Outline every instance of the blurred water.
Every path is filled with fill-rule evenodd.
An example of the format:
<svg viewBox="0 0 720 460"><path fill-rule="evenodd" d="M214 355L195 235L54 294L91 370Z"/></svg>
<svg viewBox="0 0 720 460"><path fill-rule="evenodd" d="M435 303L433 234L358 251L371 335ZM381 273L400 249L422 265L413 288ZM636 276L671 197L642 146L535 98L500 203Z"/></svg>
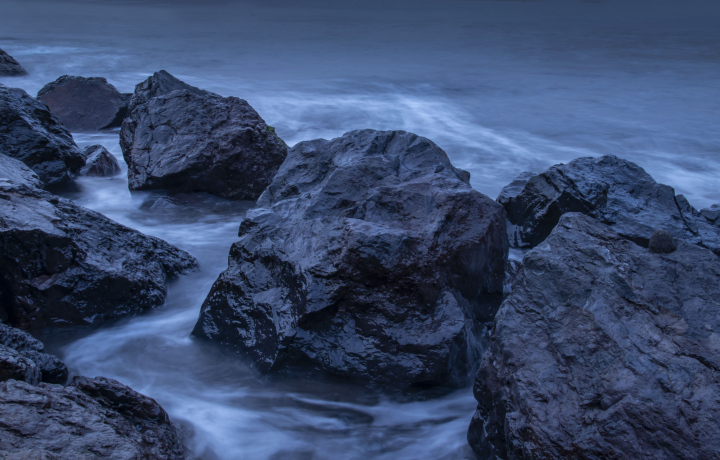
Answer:
<svg viewBox="0 0 720 460"><path fill-rule="evenodd" d="M717 178L720 171L720 3L714 0L502 1L462 0L229 1L100 1L0 0L0 46L18 59L31 73L25 78L0 78L0 83L22 87L32 94L62 74L105 77L125 93L156 70L165 69L195 86L247 99L289 144L318 137L330 138L356 128L405 129L432 139L446 150L454 164L471 172L473 187L493 197L519 173L590 155L614 154L636 161L660 181L673 186L699 208L720 201ZM172 284L166 305L157 312L78 337L60 351L74 372L113 377L160 401L173 417L195 430L190 445L203 458L370 458L455 459L470 456L464 437L475 404L468 389L425 402L401 403L376 397L356 388L300 381L284 382L259 377L243 363L220 356L187 338L205 296L218 273L226 267L227 254L248 203L231 204L201 196L178 208L148 210L159 194L128 192L126 178L83 178L73 199L122 223L170 241L197 256L203 268ZM79 145L102 143L121 159L116 132L74 135Z"/></svg>

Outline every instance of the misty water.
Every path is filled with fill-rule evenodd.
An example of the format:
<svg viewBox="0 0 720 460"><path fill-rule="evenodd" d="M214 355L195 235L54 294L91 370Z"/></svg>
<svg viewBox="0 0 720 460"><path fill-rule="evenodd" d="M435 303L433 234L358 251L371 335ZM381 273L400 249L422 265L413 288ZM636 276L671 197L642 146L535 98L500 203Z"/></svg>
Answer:
<svg viewBox="0 0 720 460"><path fill-rule="evenodd" d="M0 46L19 60L31 74L23 78L0 78L0 83L25 88L31 95L62 74L105 77L124 93L161 68L198 87L246 99L289 145L316 137L331 138L356 128L403 129L428 137L441 146L455 165L471 172L473 187L493 197L521 171L535 171L582 156L614 154L637 162L659 181L671 185L699 209L720 201L720 3L714 0L530 1L425 0L407 1L139 1L68 1L0 0ZM149 209L160 193L129 193L124 174L114 178L80 178L80 191L68 195L77 203L100 212L121 223L169 241L199 258L201 269L174 282L162 309L97 330L68 331L47 338L75 374L112 377L159 401L189 433L189 447L202 459L312 458L463 459L472 456L464 438L475 404L469 388L424 401L397 401L346 385L260 376L246 364L188 337L210 286L224 267L242 215L253 203L231 203L207 197L185 197L186 203L177 208ZM117 132L73 133L79 146L101 143L123 162Z"/></svg>

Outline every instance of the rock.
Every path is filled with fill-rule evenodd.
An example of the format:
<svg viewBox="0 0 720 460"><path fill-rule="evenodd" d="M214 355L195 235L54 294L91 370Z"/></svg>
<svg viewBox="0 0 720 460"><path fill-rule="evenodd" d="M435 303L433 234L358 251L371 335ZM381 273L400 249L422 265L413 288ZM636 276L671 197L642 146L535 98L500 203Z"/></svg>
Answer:
<svg viewBox="0 0 720 460"><path fill-rule="evenodd" d="M109 152L106 148L101 145L91 145L84 149L83 154L86 159L86 164L80 171L80 175L87 176L109 177L117 175L122 172L120 165L114 155Z"/></svg>
<svg viewBox="0 0 720 460"><path fill-rule="evenodd" d="M27 71L11 56L1 49L0 50L0 76L20 76L27 75Z"/></svg>
<svg viewBox="0 0 720 460"><path fill-rule="evenodd" d="M0 458L84 459L99 458L118 460L153 459L162 460L186 458L180 432L170 421L167 414L157 402L113 380L102 378L75 377L68 387L41 383L36 386L13 380L0 383Z"/></svg>
<svg viewBox="0 0 720 460"><path fill-rule="evenodd" d="M250 357L262 372L279 371L289 365L397 389L437 385L464 386L479 347L475 329L492 319L502 294L504 263L508 252L503 208L470 187L463 171L453 167L444 152L429 140L406 132L361 130L330 141L320 139L295 145L270 185L241 224L238 241L231 248L228 269L220 275L204 303L193 334Z"/></svg>
<svg viewBox="0 0 720 460"><path fill-rule="evenodd" d="M84 77L64 75L44 86L37 94L37 99L46 104L52 112L68 130L73 132L92 131L120 127L122 122L129 112L128 107L131 95L121 93L103 77Z"/></svg>
<svg viewBox="0 0 720 460"><path fill-rule="evenodd" d="M613 227L616 231L637 244L648 247L650 237L657 228L665 228L673 237L709 248L720 256L720 228L711 224L680 195L676 195L671 187L658 183L639 166L629 161L612 156L605 156L598 158L579 158L567 164L556 165L542 173L530 177L526 175L519 178L503 190L498 199L507 211L511 244L517 247L534 246L540 243L549 235L562 214L569 212L581 212Z"/></svg>
<svg viewBox="0 0 720 460"><path fill-rule="evenodd" d="M468 434L470 443L481 458L600 458L613 459L716 458L720 448L720 351L720 259L708 250L679 240L675 252L657 255L635 244L604 224L576 212L563 215L548 239L527 254L511 292L498 311L491 337L491 345L484 357L473 389L479 404Z"/></svg>
<svg viewBox="0 0 720 460"><path fill-rule="evenodd" d="M6 87L0 84L0 152L21 161L31 168L47 186L51 187L64 185L71 181L74 176L84 164L82 153L67 130L42 102L37 101L21 89Z"/></svg>
<svg viewBox="0 0 720 460"><path fill-rule="evenodd" d="M98 325L106 321L149 310L162 304L166 293L166 281L197 266L196 260L185 252L157 238L145 235L117 223L96 212L88 210L47 192L6 181L0 181L0 319L13 326L25 330L32 330L71 325Z"/></svg>
<svg viewBox="0 0 720 460"><path fill-rule="evenodd" d="M671 234L665 230L660 229L662 230L658 230L651 235L649 242L649 248L651 252L660 253L670 253L676 250L677 246Z"/></svg>
<svg viewBox="0 0 720 460"><path fill-rule="evenodd" d="M15 350L0 344L0 382L12 379L24 381L32 385L39 384L41 377L41 371L33 361L23 356Z"/></svg>
<svg viewBox="0 0 720 460"><path fill-rule="evenodd" d="M37 367L41 373L40 379L44 382L51 383L63 384L67 381L68 375L68 371L64 362L57 357L45 352L44 344L25 332L2 323L0 323L0 344L17 352L23 357L32 361Z"/></svg>
<svg viewBox="0 0 720 460"><path fill-rule="evenodd" d="M18 185L23 185L32 188L42 188L44 184L39 178L36 173L20 161L3 154L0 149L0 185L7 185L10 183L14 183Z"/></svg>
<svg viewBox="0 0 720 460"><path fill-rule="evenodd" d="M164 189L172 193L204 191L221 197L238 200L255 200L269 184L288 152L285 144L246 101L233 97L224 97L188 86L165 72L159 72L138 86L132 100L132 113L123 123L120 142L128 167L129 189L134 190Z"/></svg>

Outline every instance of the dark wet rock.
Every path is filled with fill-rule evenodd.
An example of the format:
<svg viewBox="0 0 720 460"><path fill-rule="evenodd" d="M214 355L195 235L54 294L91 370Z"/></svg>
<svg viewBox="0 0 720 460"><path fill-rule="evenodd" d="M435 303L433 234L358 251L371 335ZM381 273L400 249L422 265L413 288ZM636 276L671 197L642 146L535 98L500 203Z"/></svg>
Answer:
<svg viewBox="0 0 720 460"><path fill-rule="evenodd" d="M32 385L38 384L41 379L41 372L35 362L19 353L15 350L4 345L0 344L0 382L12 379L17 380L24 381Z"/></svg>
<svg viewBox="0 0 720 460"><path fill-rule="evenodd" d="M0 458L57 459L80 459L99 458L117 460L131 460L144 459L173 460L186 458L180 432L170 421L167 414L157 402L113 380L102 378L75 377L68 387L42 383L36 386L13 380L0 383Z"/></svg>
<svg viewBox="0 0 720 460"><path fill-rule="evenodd" d="M11 56L1 49L0 50L0 76L20 76L27 75L27 71Z"/></svg>
<svg viewBox="0 0 720 460"><path fill-rule="evenodd" d="M3 154L0 148L0 184L4 184L6 185L11 182L18 185L23 185L32 188L42 188L44 184L35 173L30 168L20 161Z"/></svg>
<svg viewBox="0 0 720 460"><path fill-rule="evenodd" d="M48 187L60 186L68 183L85 163L82 153L67 130L42 102L37 101L21 89L6 87L0 84L0 152L23 162L33 170Z"/></svg>
<svg viewBox="0 0 720 460"><path fill-rule="evenodd" d="M717 226L720 226L720 205L714 203L710 208L702 209L700 213L708 222Z"/></svg>
<svg viewBox="0 0 720 460"><path fill-rule="evenodd" d="M163 72L159 72L137 87L132 103L132 114L124 121L121 133L121 145L128 167L129 189L134 190L164 189L173 192L206 192L226 198L238 200L255 200L269 184L288 152L285 144L246 101L233 97L224 97L192 87Z"/></svg>
<svg viewBox="0 0 720 460"><path fill-rule="evenodd" d="M83 154L86 159L86 164L80 171L80 175L86 176L109 177L117 175L121 173L121 168L117 160L114 155L101 145L91 145L84 149Z"/></svg>
<svg viewBox="0 0 720 460"><path fill-rule="evenodd" d="M196 260L185 252L157 238L145 235L117 223L101 215L44 191L0 179L0 319L13 326L26 330L38 330L46 327L73 325L98 325L106 321L149 310L163 303L166 292L166 281L197 266Z"/></svg>
<svg viewBox="0 0 720 460"><path fill-rule="evenodd" d="M670 253L676 250L677 246L671 234L665 230L660 229L653 233L650 238L649 243L649 247L650 251L657 253Z"/></svg>
<svg viewBox="0 0 720 460"><path fill-rule="evenodd" d="M464 386L479 347L474 329L493 317L503 289L504 262L508 252L503 208L470 187L462 170L454 168L443 151L427 139L403 131L353 131L338 139L303 142L293 147L274 180L240 226L240 240L231 247L228 269L220 275L203 305L193 334L218 342L224 347L250 357L263 372L277 371L287 366L308 368L343 377L398 388L429 385Z"/></svg>
<svg viewBox="0 0 720 460"><path fill-rule="evenodd" d="M692 207L682 195L676 195L672 187L658 183L640 167L634 163L612 156L605 156L598 158L581 158L566 164L555 165L543 173L529 177L525 175L520 177L501 192L498 200L507 210L511 244L518 247L528 246L532 247L542 242L551 232L561 215L568 212L581 212L613 227L616 231L637 244L648 247L650 237L655 230L661 228L666 229L673 237L706 247L720 255L720 229L701 217L699 212Z"/></svg>
<svg viewBox="0 0 720 460"><path fill-rule="evenodd" d="M44 86L37 94L37 99L46 104L52 112L68 130L73 132L92 131L120 127L122 122L129 112L128 107L131 95L121 93L103 77L86 77L63 75L56 80Z"/></svg>
<svg viewBox="0 0 720 460"><path fill-rule="evenodd" d="M482 459L494 455L507 459L545 458L670 459L716 458L720 448L720 304L720 259L708 250L679 240L677 250L669 254L656 254L629 241L609 227L581 214L565 214L547 239L526 255L512 292L497 313L489 350L485 355L473 389L479 404L468 434L470 443Z"/></svg>
<svg viewBox="0 0 720 460"><path fill-rule="evenodd" d="M68 371L65 363L56 356L46 353L44 344L27 333L16 328L0 323L0 344L14 350L23 357L32 361L37 366L41 373L41 381L49 383L63 384L67 381L68 375Z"/></svg>

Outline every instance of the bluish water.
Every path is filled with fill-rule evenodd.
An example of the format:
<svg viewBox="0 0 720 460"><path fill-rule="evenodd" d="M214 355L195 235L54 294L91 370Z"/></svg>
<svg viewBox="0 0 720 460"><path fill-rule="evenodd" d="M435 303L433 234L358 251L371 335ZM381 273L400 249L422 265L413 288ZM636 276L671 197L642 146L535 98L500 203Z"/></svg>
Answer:
<svg viewBox="0 0 720 460"><path fill-rule="evenodd" d="M156 70L164 69L201 88L247 99L289 144L317 137L332 138L354 128L403 129L428 137L445 149L455 165L471 171L473 187L493 197L522 170L536 171L581 156L614 154L636 161L661 182L672 185L698 208L720 201L717 176L720 171L720 2L712 0L536 1L419 0L413 1L203 1L66 1L0 0L0 46L18 59L31 73L25 78L0 78L1 83L34 92L62 74L105 77L125 93ZM168 211L149 211L143 204L157 195L128 192L126 178L83 178L75 201L141 231L158 236L194 254L203 269L172 284L166 305L156 312L87 334L60 350L73 372L113 377L157 399L175 419L194 430L189 445L204 459L314 458L460 459L470 457L464 436L475 404L468 389L425 402L400 403L366 394L361 389L298 381L273 381L259 376L242 363L224 358L188 338L205 296L218 273L226 267L228 250L247 204L198 203ZM117 132L73 135L80 146L100 142L121 159Z"/></svg>

